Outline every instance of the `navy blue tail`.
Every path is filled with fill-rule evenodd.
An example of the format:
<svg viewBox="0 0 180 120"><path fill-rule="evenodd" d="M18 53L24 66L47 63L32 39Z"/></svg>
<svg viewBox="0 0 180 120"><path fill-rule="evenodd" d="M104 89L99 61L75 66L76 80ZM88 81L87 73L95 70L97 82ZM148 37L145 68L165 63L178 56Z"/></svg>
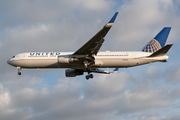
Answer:
<svg viewBox="0 0 180 120"><path fill-rule="evenodd" d="M153 53L165 46L165 44L167 40L169 33L171 29L171 27L165 27L155 36L157 37L153 37L155 38L151 40L141 51L142 52L149 52Z"/></svg>

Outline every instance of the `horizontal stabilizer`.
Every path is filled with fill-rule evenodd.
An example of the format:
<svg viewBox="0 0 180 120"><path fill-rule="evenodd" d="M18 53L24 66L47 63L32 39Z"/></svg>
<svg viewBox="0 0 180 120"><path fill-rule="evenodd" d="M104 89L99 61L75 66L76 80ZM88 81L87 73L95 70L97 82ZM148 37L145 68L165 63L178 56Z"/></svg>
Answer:
<svg viewBox="0 0 180 120"><path fill-rule="evenodd" d="M160 62L167 62L167 60L163 60Z"/></svg>
<svg viewBox="0 0 180 120"><path fill-rule="evenodd" d="M174 44L169 44L164 47L160 49L154 53L147 57L155 57L160 56L164 56L172 46Z"/></svg>

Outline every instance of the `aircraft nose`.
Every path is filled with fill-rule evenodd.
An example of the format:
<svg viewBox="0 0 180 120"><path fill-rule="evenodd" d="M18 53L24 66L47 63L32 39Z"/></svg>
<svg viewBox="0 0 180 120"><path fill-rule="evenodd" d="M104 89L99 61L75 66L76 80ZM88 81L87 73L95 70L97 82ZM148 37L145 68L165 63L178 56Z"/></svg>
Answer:
<svg viewBox="0 0 180 120"><path fill-rule="evenodd" d="M12 65L12 60L10 59L6 62L10 65Z"/></svg>
<svg viewBox="0 0 180 120"><path fill-rule="evenodd" d="M16 63L15 63L13 58L10 58L7 62L9 65L14 66L16 67Z"/></svg>

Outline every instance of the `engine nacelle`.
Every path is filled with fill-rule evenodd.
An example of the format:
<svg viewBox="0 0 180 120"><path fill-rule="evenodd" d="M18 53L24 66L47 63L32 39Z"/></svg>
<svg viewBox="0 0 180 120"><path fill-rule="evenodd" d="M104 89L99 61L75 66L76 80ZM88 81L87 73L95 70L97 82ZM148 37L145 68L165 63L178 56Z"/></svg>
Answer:
<svg viewBox="0 0 180 120"><path fill-rule="evenodd" d="M58 63L69 63L69 58L62 57L58 57Z"/></svg>
<svg viewBox="0 0 180 120"><path fill-rule="evenodd" d="M66 77L75 77L79 75L83 75L83 71L82 71L75 69L68 69L65 71Z"/></svg>
<svg viewBox="0 0 180 120"><path fill-rule="evenodd" d="M58 56L58 63L66 63L67 64L71 62L75 62L79 60L76 58L69 58L69 56Z"/></svg>

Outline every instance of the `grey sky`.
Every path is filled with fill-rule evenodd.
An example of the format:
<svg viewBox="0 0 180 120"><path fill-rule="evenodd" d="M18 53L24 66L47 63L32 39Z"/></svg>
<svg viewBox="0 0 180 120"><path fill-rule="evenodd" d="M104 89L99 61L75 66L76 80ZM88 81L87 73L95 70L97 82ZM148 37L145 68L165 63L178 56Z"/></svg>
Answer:
<svg viewBox="0 0 180 120"><path fill-rule="evenodd" d="M179 53L180 41L179 43L180 19L180 2L176 0L130 0L126 1L122 0L119 1L115 0L68 0L64 1L60 0L25 0L7 1L0 0L0 11L0 78L0 120L50 120L72 120L115 120L119 119L140 120L171 120L180 119L179 113L180 109L180 66L179 62L180 58ZM23 52L48 51L75 51L85 43L105 25L116 11L120 11L114 25L106 37L105 42L100 51L108 50L113 51L140 50L146 44L164 27L172 27L167 43L174 43L173 47L168 53L169 59L167 63L155 63L151 65L145 65L134 68L120 69L117 74L105 75L95 74L95 78L89 81L85 81L84 76L73 78L66 78L64 74L64 69L60 70L22 70L22 76L17 76L17 69L8 65L7 60L14 55Z"/></svg>

